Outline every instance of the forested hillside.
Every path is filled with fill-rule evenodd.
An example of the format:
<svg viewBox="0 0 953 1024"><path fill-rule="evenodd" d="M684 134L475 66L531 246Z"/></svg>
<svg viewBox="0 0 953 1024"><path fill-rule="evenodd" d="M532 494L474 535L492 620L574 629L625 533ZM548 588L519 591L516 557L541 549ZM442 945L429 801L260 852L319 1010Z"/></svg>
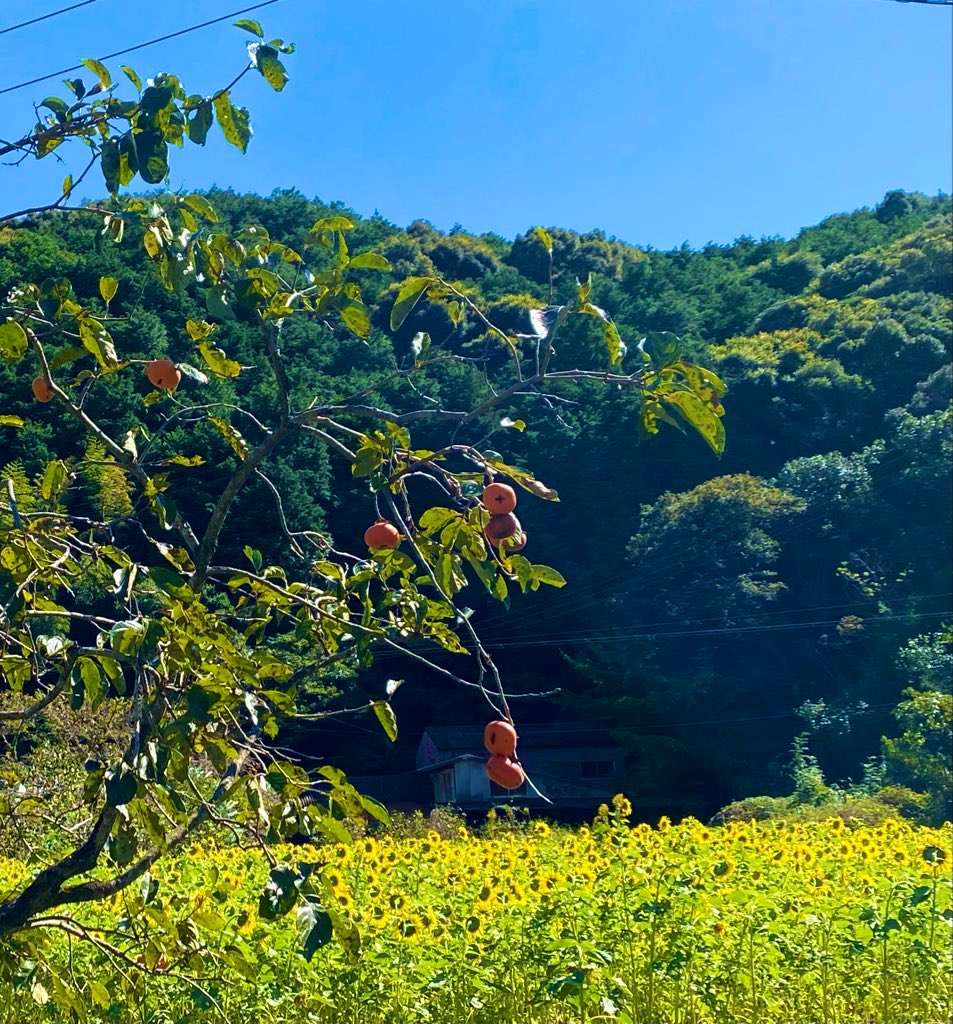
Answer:
<svg viewBox="0 0 953 1024"><path fill-rule="evenodd" d="M551 398L525 394L526 429L492 420L473 424L471 441L488 437L505 462L526 463L560 496L560 503L534 503L523 518L535 559L559 569L569 585L498 608L473 586L464 594L512 691L560 693L520 704L521 721L567 720L611 726L630 753L627 790L646 813L710 815L727 802L757 793L789 793L795 783L784 773L797 735L797 782L863 778L873 786L895 785L931 795L922 811L933 818L947 813L950 645L942 632L950 622L951 248L949 199L894 192L874 209L834 216L788 240L742 238L730 245L662 252L552 227L553 261L532 231L515 239L438 231L422 220L403 228L284 191L266 198L216 192L208 197L234 230L253 223L295 247L323 214L343 212L356 224L347 241L354 252L374 246L395 268L364 288L373 326L365 343L316 318L288 322L282 341L296 371L292 393L328 401L358 392L386 406L393 363L410 367L420 355L420 331L431 339L422 402L469 409L489 385L486 370L507 357L474 328L455 327L445 307L418 305L392 340L383 332L399 279L438 273L454 281L507 333L532 335L530 311L566 300L591 273L593 303L610 313L631 353L646 331L674 331L693 359L716 370L729 385L724 457L662 423L662 443L641 445L647 425L635 396L581 381L561 381ZM99 218L67 219L53 215L0 230L0 294L19 282L68 275L77 291L93 296L103 275L123 282L110 307L117 346L127 355L196 362L194 341L168 326L229 315L217 337L231 358L253 368L262 362L254 330L241 311L200 308L190 291L164 288L138 239L103 246ZM379 694L383 678L415 678L393 697L401 732L393 748L370 719L343 719L343 729L299 724L281 739L302 753L355 772L408 770L422 726L483 717L477 698L404 659L382 654L370 671L339 663L326 678L303 680L314 706L353 699L355 689ZM321 531L354 550L375 510L365 481L328 459L327 448L317 443L277 456L270 472L292 529ZM0 367L2 412L26 417L25 429L0 434L0 461L22 495L50 457L73 458L77 468L97 463L69 422L31 399L29 367ZM172 420L165 434L171 446L205 456L206 466L173 468L191 481L186 517L199 519L227 476L225 440L208 422ZM228 532L255 541L267 558L291 558L266 482L251 482L236 502ZM90 398L90 413L115 437L123 437L147 387L126 373L105 380ZM274 378L261 367L235 378L214 377L201 394L263 414L279 402ZM587 351L586 325L569 324L563 342ZM472 358L440 361L440 350L451 348ZM593 321L592 348L604 342Z"/></svg>

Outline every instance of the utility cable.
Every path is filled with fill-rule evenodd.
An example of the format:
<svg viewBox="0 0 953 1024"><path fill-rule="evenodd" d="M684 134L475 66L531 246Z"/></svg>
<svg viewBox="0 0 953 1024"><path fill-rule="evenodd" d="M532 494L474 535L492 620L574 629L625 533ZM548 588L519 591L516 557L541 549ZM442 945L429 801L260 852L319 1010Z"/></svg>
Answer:
<svg viewBox="0 0 953 1024"><path fill-rule="evenodd" d="M60 9L5 28L0 30L0 36L17 30L58 16L65 13L84 7L96 2L98 0L81 0L83 1Z"/></svg>
<svg viewBox="0 0 953 1024"><path fill-rule="evenodd" d="M667 630L617 634L613 636L593 635L567 638L558 636L546 639L499 642L486 642L482 645L488 650L499 650L508 648L557 647L581 643L591 644L614 643L624 640L648 640L681 639L695 637L710 637L727 634L736 635L752 635L791 630L839 626L842 619L833 619L746 626L735 626L700 629ZM864 629L886 622L949 618L951 613L947 611L882 616L864 621ZM402 656L402 650L387 649L378 653L378 658ZM407 650L414 651L414 645L408 643ZM464 642L464 648L470 649Z"/></svg>
<svg viewBox="0 0 953 1024"><path fill-rule="evenodd" d="M606 641L616 639L618 626L610 626L564 631L547 634L523 632L496 637L500 642L522 638L537 640L542 639L571 639L578 635L602 635ZM870 600L849 602L827 605L780 609L753 613L745 618L758 620L786 615L793 615L841 609L862 608L883 603L879 598ZM892 599L890 603L894 605L912 601L921 601L947 599L953 598L953 593L939 593L935 594L916 594ZM669 619L664 621L638 624L640 629L650 629L684 625L684 620ZM691 620L696 624L724 622L724 616L720 615ZM493 636L481 637L488 644L492 644L494 640ZM953 618L953 609L949 613ZM740 627L725 627L731 629Z"/></svg>
<svg viewBox="0 0 953 1024"><path fill-rule="evenodd" d="M705 552L694 552L680 559L668 560L647 573L639 574L633 568L588 584L577 585L550 600L546 611L534 617L534 623L560 618L568 613L576 614L580 609L600 603L603 599L601 595L613 591L617 582L634 579L633 592L639 592L676 572L680 572L707 556ZM812 505L807 513L794 516L791 525L776 532L773 539L781 540L821 520L836 506L843 496L837 495L829 500ZM909 461L899 451L896 455L896 466L890 465L894 460L883 459L877 468L890 468L874 481L867 494L880 496L882 492L902 482L900 475L909 468ZM499 639L508 638L516 627L504 622L501 631L496 634ZM493 638L491 632L486 639Z"/></svg>
<svg viewBox="0 0 953 1024"><path fill-rule="evenodd" d="M263 8L281 1L279 0L265 0L256 4L181 30L158 37L145 42L110 53L98 58L102 62L140 50L158 43L182 36L192 32L227 20L231 18ZM28 86L52 79L71 72L84 69L85 65L77 64L0 90L0 96Z"/></svg>
<svg viewBox="0 0 953 1024"><path fill-rule="evenodd" d="M536 622L560 617L571 611L575 614L579 608L593 605L602 601L601 594L612 591L616 582L632 579L634 570L629 568L623 572L606 577L591 584L573 587L571 591L550 601L548 611L535 618ZM694 552L680 559L668 560L647 573L636 575L634 592L642 591L652 584L707 557L706 552ZM779 540L823 519L841 500L841 495L835 495L832 499L812 505L806 514L796 516L790 526L778 530L773 539ZM885 483L888 478L897 476L909 468L909 463L902 453L897 453L897 466L881 476L871 487L869 494L879 494L901 481L895 480Z"/></svg>

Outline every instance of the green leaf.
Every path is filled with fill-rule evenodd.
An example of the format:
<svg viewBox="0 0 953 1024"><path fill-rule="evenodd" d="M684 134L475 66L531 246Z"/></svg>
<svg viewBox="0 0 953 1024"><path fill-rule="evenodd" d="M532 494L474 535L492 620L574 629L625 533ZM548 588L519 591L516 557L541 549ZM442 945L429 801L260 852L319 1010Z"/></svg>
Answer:
<svg viewBox="0 0 953 1024"><path fill-rule="evenodd" d="M352 301L341 305L337 312L349 330L358 337L367 338L370 333L371 325L367 310L363 303Z"/></svg>
<svg viewBox="0 0 953 1024"><path fill-rule="evenodd" d="M101 147L100 166L106 187L110 194L115 194L119 187L120 166L119 145L119 138L111 138L104 141Z"/></svg>
<svg viewBox="0 0 953 1024"><path fill-rule="evenodd" d="M167 566L155 566L149 569L149 576L161 590L173 596L183 596L188 590L185 579L177 572Z"/></svg>
<svg viewBox="0 0 953 1024"><path fill-rule="evenodd" d="M134 655L142 644L144 637L144 628L141 623L133 621L120 621L109 630L110 646L116 653L126 655Z"/></svg>
<svg viewBox="0 0 953 1024"><path fill-rule="evenodd" d="M168 154L168 146L162 132L158 129L150 129L136 133L134 137L136 158L138 165L138 171L143 180L148 184L157 184L163 181L169 173Z"/></svg>
<svg viewBox="0 0 953 1024"><path fill-rule="evenodd" d="M181 201L196 213L212 223L217 223L219 218L214 208L208 199L204 196L197 194L193 194L182 197Z"/></svg>
<svg viewBox="0 0 953 1024"><path fill-rule="evenodd" d="M421 297L436 280L431 277L409 277L403 281L399 289L396 300L391 312L390 321L391 330L397 330L403 323Z"/></svg>
<svg viewBox="0 0 953 1024"><path fill-rule="evenodd" d="M259 22L251 19L241 19L233 23L235 27L238 27L254 35L259 38L263 38L263 31Z"/></svg>
<svg viewBox="0 0 953 1024"><path fill-rule="evenodd" d="M216 116L225 138L230 143L238 148L244 155L252 134L249 116L247 109L234 106L231 102L228 91L216 95L213 101Z"/></svg>
<svg viewBox="0 0 953 1024"><path fill-rule="evenodd" d="M94 979L88 979L87 983L91 1000L100 1007L108 1010L112 1005L112 1000L106 987L100 982Z"/></svg>
<svg viewBox="0 0 953 1024"><path fill-rule="evenodd" d="M109 71L100 61L89 58L81 59L81 63L96 75L103 89L107 89L112 85L112 80Z"/></svg>
<svg viewBox="0 0 953 1024"><path fill-rule="evenodd" d="M111 370L119 368L120 363L110 334L100 322L89 317L85 317L78 321L79 332L82 343L87 350L93 354L102 368Z"/></svg>
<svg viewBox="0 0 953 1024"><path fill-rule="evenodd" d="M385 257L375 252L371 251L359 255L353 258L349 263L349 267L353 269L366 269L384 271L389 271L392 269L389 261Z"/></svg>
<svg viewBox="0 0 953 1024"><path fill-rule="evenodd" d="M197 106L186 126L186 132L189 138L193 143L204 146L206 141L208 132L213 124L213 103L206 98Z"/></svg>
<svg viewBox="0 0 953 1024"><path fill-rule="evenodd" d="M271 870L269 880L259 900L259 916L268 920L274 920L285 915L293 908L297 898L297 875L289 865L280 864Z"/></svg>
<svg viewBox="0 0 953 1024"><path fill-rule="evenodd" d="M137 90L142 91L142 82L138 74L130 67L126 65L120 65L121 69L136 88Z"/></svg>
<svg viewBox="0 0 953 1024"><path fill-rule="evenodd" d="M9 365L19 362L25 354L28 347L28 337L23 327L15 321L9 320L0 325L0 354Z"/></svg>
<svg viewBox="0 0 953 1024"><path fill-rule="evenodd" d="M651 332L643 338L638 347L650 360L654 369L660 370L674 364L679 359L681 350L681 341L673 332L660 331L658 332Z"/></svg>
<svg viewBox="0 0 953 1024"><path fill-rule="evenodd" d="M51 96L44 99L39 105L40 108L44 107L50 110L56 115L62 124L65 120L65 116L60 119L60 115L66 115L69 109L68 104L60 98Z"/></svg>
<svg viewBox="0 0 953 1024"><path fill-rule="evenodd" d="M725 446L725 430L721 420L709 404L704 402L693 393L681 391L673 391L659 396L663 402L671 406L705 439L716 455L721 456Z"/></svg>
<svg viewBox="0 0 953 1024"><path fill-rule="evenodd" d="M205 930L215 932L220 932L226 925L226 918L213 909L202 909L195 911L192 915L192 919L196 925Z"/></svg>
<svg viewBox="0 0 953 1024"><path fill-rule="evenodd" d="M53 460L45 468L40 487L41 495L45 501L51 501L57 498L65 489L69 480L69 473L64 463L58 460Z"/></svg>
<svg viewBox="0 0 953 1024"><path fill-rule="evenodd" d="M331 940L333 933L332 921L328 913L315 904L308 901L296 909L296 921L298 937L302 947L302 952L306 960L310 961L317 950L328 944Z"/></svg>
<svg viewBox="0 0 953 1024"><path fill-rule="evenodd" d="M19 416L7 414L0 414L0 426L8 426L16 428L20 428L25 425L25 421Z"/></svg>
<svg viewBox="0 0 953 1024"><path fill-rule="evenodd" d="M77 660L77 666L85 689L86 699L95 710L100 704L105 694L102 677L99 667L93 660L84 657Z"/></svg>
<svg viewBox="0 0 953 1024"><path fill-rule="evenodd" d="M223 350L211 346L205 341L201 341L198 346L199 351L211 371L220 376L228 378L237 377L241 371L241 365L237 362L228 358Z"/></svg>
<svg viewBox="0 0 953 1024"><path fill-rule="evenodd" d="M566 584L566 580L557 570L545 565L536 564L532 566L534 578L540 583L542 583L559 588Z"/></svg>
<svg viewBox="0 0 953 1024"><path fill-rule="evenodd" d="M249 48L249 52L257 68L268 83L275 91L281 91L287 83L289 77L285 68L278 56L278 52L272 46L252 44Z"/></svg>
<svg viewBox="0 0 953 1024"><path fill-rule="evenodd" d="M309 235L316 235L326 231L344 231L354 229L354 223L347 217L343 215L333 215L321 218L314 223L309 231Z"/></svg>
<svg viewBox="0 0 953 1024"><path fill-rule="evenodd" d="M397 741L398 729L396 716L391 704L387 701L373 701L372 706L373 710L385 733L391 742Z"/></svg>
<svg viewBox="0 0 953 1024"><path fill-rule="evenodd" d="M115 296L118 290L118 279L106 276L100 278L99 285L99 290L102 297L107 306Z"/></svg>
<svg viewBox="0 0 953 1024"><path fill-rule="evenodd" d="M60 368L88 355L88 352L85 347L75 346L68 346L56 352L49 360L50 370L55 370Z"/></svg>
<svg viewBox="0 0 953 1024"><path fill-rule="evenodd" d="M122 762L117 769L113 769L106 773L106 798L109 805L114 807L128 804L136 795L138 788L138 782L136 776L126 764Z"/></svg>
<svg viewBox="0 0 953 1024"><path fill-rule="evenodd" d="M210 288L206 293L206 305L209 315L223 321L235 320L236 316L230 305L230 296L227 290L221 287Z"/></svg>
<svg viewBox="0 0 953 1024"><path fill-rule="evenodd" d="M139 159L135 134L131 130L118 139L118 184L124 186L129 184L135 176L139 169Z"/></svg>

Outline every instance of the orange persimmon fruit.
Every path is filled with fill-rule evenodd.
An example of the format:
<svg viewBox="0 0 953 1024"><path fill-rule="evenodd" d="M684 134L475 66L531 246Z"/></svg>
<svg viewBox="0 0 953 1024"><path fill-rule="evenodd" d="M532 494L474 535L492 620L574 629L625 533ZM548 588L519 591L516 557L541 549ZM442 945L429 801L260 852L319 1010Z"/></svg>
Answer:
<svg viewBox="0 0 953 1024"><path fill-rule="evenodd" d="M495 515L510 513L516 507L517 501L516 493L513 488L505 484L495 482L487 485L482 494L481 499L482 503L486 509Z"/></svg>
<svg viewBox="0 0 953 1024"><path fill-rule="evenodd" d="M42 403L48 403L53 397L53 392L47 380L41 375L36 377L32 382L32 391L36 400Z"/></svg>
<svg viewBox="0 0 953 1024"><path fill-rule="evenodd" d="M378 518L365 532L364 537L365 544L372 550L394 548L400 544L400 533L393 524L382 518Z"/></svg>
<svg viewBox="0 0 953 1024"><path fill-rule="evenodd" d="M525 774L521 766L503 755L493 754L486 763L486 771L490 779L502 788L509 790L518 789L525 781Z"/></svg>
<svg viewBox="0 0 953 1024"><path fill-rule="evenodd" d="M157 388L164 390L175 390L181 380L181 372L170 359L157 359L146 363L146 375L150 382Z"/></svg>
<svg viewBox="0 0 953 1024"><path fill-rule="evenodd" d="M484 730L484 744L489 753L502 755L508 758L514 754L517 746L518 735L513 725L505 720L494 720L487 724Z"/></svg>

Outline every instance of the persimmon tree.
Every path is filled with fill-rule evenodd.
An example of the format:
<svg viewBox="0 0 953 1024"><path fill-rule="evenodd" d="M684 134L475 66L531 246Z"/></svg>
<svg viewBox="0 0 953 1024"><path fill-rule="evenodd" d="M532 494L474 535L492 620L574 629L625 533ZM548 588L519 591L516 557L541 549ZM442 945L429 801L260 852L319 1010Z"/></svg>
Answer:
<svg viewBox="0 0 953 1024"><path fill-rule="evenodd" d="M106 67L87 60L97 82L68 81L74 99L46 98L36 127L6 149L23 157L45 158L73 139L89 147L88 166L49 206L12 214L100 217L105 242L141 244L166 289L191 292L208 313L178 326L193 342L196 365L178 363L181 377L152 368L146 384L143 363L116 350L110 307L123 282L102 277L96 295L81 295L66 278L22 283L1 301L0 354L8 362L31 361L38 395L73 423L81 451L50 462L30 487L10 477L0 498L0 729L16 729L64 705L73 713L125 701L124 730L112 761L89 757L78 805L60 815L29 788L0 785L0 813L13 821L42 815L61 841L35 853L28 878L0 896L0 971L29 960L42 971L51 929L94 944L134 998L130 969L177 971L194 983L210 966L227 970L232 952L203 942L200 925L178 919L150 877L152 865L206 825L262 847L292 834L348 841L343 818L387 815L330 766L312 776L274 747L281 720L294 714L301 667L317 673L340 663L366 667L379 652L398 653L455 684L481 692L495 718L512 723L511 697L459 594L467 587L483 588L496 599L566 582L557 570L487 540L482 490L495 479L533 500L556 501L557 495L527 469L507 464L480 440L498 428L523 429L508 413L528 397L549 416L561 382L585 380L638 395L644 432L654 434L662 421L695 428L717 453L723 448L721 381L713 372L685 361L671 334L650 334L628 349L609 314L590 302L590 281L580 283L571 302L534 309L527 334L515 335L495 327L463 286L439 277L413 277L397 284L388 324L396 332L418 302L444 306L455 329L443 342L418 333L409 360L393 361L390 384L402 400L385 407L369 391L335 398L301 394L282 341L282 325L299 316L317 322L329 347L345 333L366 339L372 328L361 280L391 270L383 255L348 250L349 218L338 214L319 219L299 250L253 226L229 234L204 195L120 196L125 185L166 181L170 147L203 143L214 124L243 152L251 135L249 114L232 100L239 80L256 69L275 90L286 83L282 40L265 41L257 22L240 23L254 36L249 62L233 81L210 96L190 94L178 78L164 73L144 84L131 68L122 69L136 92L124 100ZM385 519L400 532L401 544L349 553L306 525L289 522L267 468L276 449L319 441L368 486L368 520ZM297 911L305 956L336 935L352 949L358 940L353 924L322 902L307 869L272 862L271 880L260 898L263 918ZM233 503L251 480L264 480L292 555L285 564L266 564L251 538L229 538L228 550L245 550L238 565L219 556ZM175 498L209 468L200 452L171 450L167 437L178 425L210 423L227 443L234 465L203 521L185 519ZM135 428L114 437L90 414L90 396L115 374L142 374L144 395ZM236 404L202 400L209 377L234 378L245 372L271 373L279 399L267 420ZM427 397L429 375L447 361L462 361L483 378L485 396L470 408L449 408ZM128 913L149 918L148 943L108 936L80 921L79 908L122 893ZM261 364L244 368L219 346L220 325L235 317L257 326ZM591 367L558 341L571 317L597 326L603 355ZM79 181L99 167L109 198L93 205L70 206ZM50 973L45 983L55 1000L79 1013L84 992ZM390 689L369 705L392 740L397 730ZM466 330L502 359L476 359L456 343ZM421 424L443 441L423 448L412 435ZM552 239L537 228L539 249L552 261ZM0 425L15 430L23 420L4 413Z"/></svg>

